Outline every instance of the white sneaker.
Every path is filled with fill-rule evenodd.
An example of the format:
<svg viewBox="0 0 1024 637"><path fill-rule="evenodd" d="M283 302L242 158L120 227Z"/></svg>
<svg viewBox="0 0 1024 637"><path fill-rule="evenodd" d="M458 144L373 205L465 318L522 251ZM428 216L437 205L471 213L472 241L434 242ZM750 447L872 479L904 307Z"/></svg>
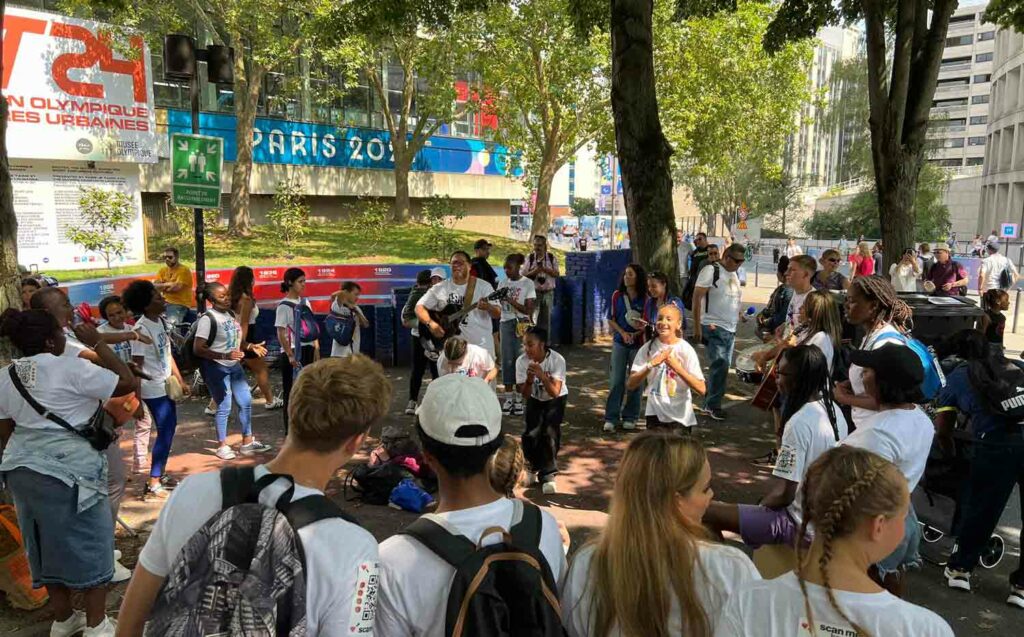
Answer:
<svg viewBox="0 0 1024 637"><path fill-rule="evenodd" d="M239 451L242 455L247 456L253 455L259 453L264 453L271 450L272 446L258 441L254 439L251 443L242 445L239 447Z"/></svg>
<svg viewBox="0 0 1024 637"><path fill-rule="evenodd" d="M115 552L114 571L111 583L118 583L130 580L132 576L132 571L120 563L116 554L120 552Z"/></svg>
<svg viewBox="0 0 1024 637"><path fill-rule="evenodd" d="M545 481L542 485L542 490L543 494L548 495L555 494L557 493L557 489L555 481L551 480L552 481Z"/></svg>
<svg viewBox="0 0 1024 637"><path fill-rule="evenodd" d="M615 424L609 421L606 421L603 426L603 431L607 433L614 432L615 430Z"/></svg>
<svg viewBox="0 0 1024 637"><path fill-rule="evenodd" d="M265 409L268 411L280 409L284 406L283 398L279 397L269 401L265 405Z"/></svg>
<svg viewBox="0 0 1024 637"><path fill-rule="evenodd" d="M66 620L62 622L55 621L51 624L50 637L70 637L80 632L86 628L86 616L83 611L73 610L72 615Z"/></svg>
<svg viewBox="0 0 1024 637"><path fill-rule="evenodd" d="M119 561L120 560L122 556L122 552L119 550L115 549L114 552L114 557L115 561Z"/></svg>
<svg viewBox="0 0 1024 637"><path fill-rule="evenodd" d="M405 415L413 416L416 414L417 404L418 404L416 400L409 400L405 409Z"/></svg>
<svg viewBox="0 0 1024 637"><path fill-rule="evenodd" d="M524 404L520 399L514 402L512 410L512 415L519 416L524 414Z"/></svg>
<svg viewBox="0 0 1024 637"><path fill-rule="evenodd" d="M623 421L622 428L627 431L632 431L636 429L636 420L632 421Z"/></svg>
<svg viewBox="0 0 1024 637"><path fill-rule="evenodd" d="M502 406L502 411L503 415L512 415L514 404L514 400L511 398L507 398L504 402Z"/></svg>
<svg viewBox="0 0 1024 637"><path fill-rule="evenodd" d="M236 458L236 454L229 445L223 445L216 450L215 455L219 458L223 460L231 460Z"/></svg>
<svg viewBox="0 0 1024 637"><path fill-rule="evenodd" d="M116 632L116 621L111 619L108 617L104 617L104 620L98 625L92 628L86 627L81 637L114 637Z"/></svg>
<svg viewBox="0 0 1024 637"><path fill-rule="evenodd" d="M1024 588L1015 586L1011 586L1011 590L1006 602L1008 604L1019 608L1024 609Z"/></svg>
<svg viewBox="0 0 1024 637"><path fill-rule="evenodd" d="M207 406L204 410L204 414L208 416L216 416L217 412L217 410L215 409L211 409Z"/></svg>
<svg viewBox="0 0 1024 637"><path fill-rule="evenodd" d="M949 588L962 590L970 592L971 588L970 577L971 573L967 571L963 571L951 568L947 566L944 570L944 575Z"/></svg>

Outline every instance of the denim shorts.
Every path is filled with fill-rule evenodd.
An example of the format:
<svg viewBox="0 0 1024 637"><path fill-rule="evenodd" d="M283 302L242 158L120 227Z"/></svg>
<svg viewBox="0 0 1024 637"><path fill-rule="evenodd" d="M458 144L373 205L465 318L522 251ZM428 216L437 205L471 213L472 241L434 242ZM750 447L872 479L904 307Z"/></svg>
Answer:
<svg viewBox="0 0 1024 637"><path fill-rule="evenodd" d="M903 539L898 547L888 556L875 565L882 577L894 572L899 572L907 569L919 567L922 561L919 552L919 548L921 537L921 530L915 510L911 504L905 520L905 530Z"/></svg>
<svg viewBox="0 0 1024 637"><path fill-rule="evenodd" d="M13 496L35 589L48 584L63 585L73 589L87 589L109 582L113 576L114 526L110 507L106 495L85 511L77 512L77 487L70 487L56 478L23 468L5 472L5 480Z"/></svg>
<svg viewBox="0 0 1024 637"><path fill-rule="evenodd" d="M791 517L786 509L773 509L759 505L748 505L738 504L739 530L744 543L753 548L757 548L763 545L782 544L794 547L794 539L799 532L799 526Z"/></svg>

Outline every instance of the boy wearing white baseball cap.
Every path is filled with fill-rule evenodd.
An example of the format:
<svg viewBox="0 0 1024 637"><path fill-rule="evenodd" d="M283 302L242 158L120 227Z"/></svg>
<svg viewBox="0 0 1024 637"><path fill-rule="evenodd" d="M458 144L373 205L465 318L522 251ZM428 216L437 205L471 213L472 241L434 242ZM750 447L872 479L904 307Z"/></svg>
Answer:
<svg viewBox="0 0 1024 637"><path fill-rule="evenodd" d="M477 544L486 530L496 526L509 530L513 524L513 518L522 506L494 491L488 477L488 461L502 444L501 428L502 412L496 393L482 379L453 374L440 377L429 385L417 410L417 432L425 461L437 473L439 484L439 504L432 518L451 533L461 535ZM377 609L376 632L389 637L441 637L445 631L445 616L454 568L410 535L397 534L380 544L380 590ZM566 569L566 562L557 522L548 512L541 512L540 551L548 563L555 581L559 582ZM500 541L501 535L492 533L484 539L484 544Z"/></svg>

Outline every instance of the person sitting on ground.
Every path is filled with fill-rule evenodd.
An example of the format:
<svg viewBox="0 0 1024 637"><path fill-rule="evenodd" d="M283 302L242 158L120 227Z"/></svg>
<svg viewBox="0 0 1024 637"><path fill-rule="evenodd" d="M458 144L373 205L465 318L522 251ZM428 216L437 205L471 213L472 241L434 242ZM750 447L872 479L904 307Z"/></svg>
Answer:
<svg viewBox="0 0 1024 637"><path fill-rule="evenodd" d="M904 476L891 462L865 450L842 446L827 451L807 470L803 491L801 536L813 525L815 538L806 553L798 544L798 568L775 579L748 583L733 591L724 607L714 635L718 637L788 637L795 635L850 635L934 637L954 637L950 626L934 612L892 596L867 575L869 566L892 552L901 540L911 496Z"/></svg>
<svg viewBox="0 0 1024 637"><path fill-rule="evenodd" d="M492 527L511 528L514 514L525 506L496 492L491 485L488 473L488 462L502 444L502 414L497 395L480 379L448 374L439 378L428 386L418 411L416 428L425 461L437 475L439 484L438 508L431 518L438 519L451 531L484 545L500 540L497 534L482 535ZM380 583L377 608L377 633L391 637L441 637L445 632L448 599L455 569L426 546L410 535L398 533L380 544ZM560 581L567 568L557 521L548 513L541 511L540 552L556 582Z"/></svg>
<svg viewBox="0 0 1024 637"><path fill-rule="evenodd" d="M1014 362L995 352L982 334L974 330L964 330L954 335L956 353L965 363L948 374L946 384L935 400L937 436L940 448L951 454L955 453L953 436L958 412L969 416L971 425L971 462L966 487L960 499L960 526L955 549L943 573L949 588L971 591L971 576L1005 509L1015 487L1024 490L1024 432L1016 409L1007 407L1014 398L1019 398L1024 381L1024 374ZM1006 603L1024 610L1024 562L1019 561L1017 569L1010 574L1010 590Z"/></svg>
<svg viewBox="0 0 1024 637"><path fill-rule="evenodd" d="M63 357L66 339L60 322L50 313L40 310L19 311L10 307L0 318L0 335L10 339L22 356L0 372L0 444L4 448L0 474L13 498L34 588L47 586L54 621L49 631L52 637L69 637L82 631L83 637L114 637L114 622L105 616L107 586L114 574L114 517L110 502L105 451L97 450L82 433L102 403L114 396L122 396L137 390L137 380L126 364L101 340L95 328L87 324L76 326L75 334L102 362L106 369L74 356ZM72 590L82 595L86 612L72 610ZM38 412L21 392L38 403Z"/></svg>
<svg viewBox="0 0 1024 637"><path fill-rule="evenodd" d="M486 350L474 344L468 343L463 337L453 336L446 341L444 348L437 361L438 375L443 376L449 374L459 374L464 376L481 378L489 385L497 376L497 368L494 360Z"/></svg>
<svg viewBox="0 0 1024 637"><path fill-rule="evenodd" d="M849 288L850 282L848 278L838 271L842 257L840 251L833 249L826 249L822 254L819 260L822 269L816 272L811 281L812 286L818 290L825 290L844 291Z"/></svg>
<svg viewBox="0 0 1024 637"><path fill-rule="evenodd" d="M729 594L739 585L761 579L749 558L737 548L711 542L700 522L713 495L710 468L705 450L698 441L662 432L645 432L631 441L617 471L608 520L597 539L576 553L562 590L562 615L569 637L618 637L628 635L710 635Z"/></svg>
<svg viewBox="0 0 1024 637"><path fill-rule="evenodd" d="M21 293L22 309L26 310L30 308L30 297L36 292L41 289L42 286L38 280L34 278L27 277L22 279L21 284Z"/></svg>
<svg viewBox="0 0 1024 637"><path fill-rule="evenodd" d="M244 357L244 351L252 351L259 356L267 354L263 345L241 342L241 327L230 308L230 300L227 289L223 284L214 282L206 284L201 293L203 300L211 303L213 307L198 319L194 343L194 354L203 360L203 375L213 399L218 405L216 419L218 446L215 455L222 460L232 460L237 456L227 441L227 425L233 402L238 408L238 417L242 430L242 442L238 452L246 456L268 452L272 447L257 440L253 434L251 420L251 390L240 362Z"/></svg>
<svg viewBox="0 0 1024 637"><path fill-rule="evenodd" d="M645 343L638 351L631 368L631 373L626 382L627 389L633 390L643 385L646 379L648 394L645 416L647 429L666 429L689 435L697 422L693 407L691 390L703 396L707 390L698 356L692 346L683 339L682 310L670 302L659 309L655 323L656 338Z"/></svg>
<svg viewBox="0 0 1024 637"><path fill-rule="evenodd" d="M857 423L857 429L841 443L859 447L875 453L895 464L904 475L911 493L923 475L935 432L934 425L918 404L925 402L921 389L924 373L920 358L910 348L903 345L890 343L872 350L858 349L850 353L851 364L861 367L865 392L878 406L878 411L868 419ZM920 565L918 548L922 534L912 505L907 515L903 542L888 556L876 563L872 573L878 582L895 595L902 597L906 569Z"/></svg>
<svg viewBox="0 0 1024 637"><path fill-rule="evenodd" d="M562 424L567 401L568 390L565 358L548 347L548 333L542 328L534 327L529 329L524 338L524 352L515 363L517 388L526 401L525 416L525 427L522 437L522 444L526 458L530 466L528 485L535 481L541 483L544 495L556 493L557 458L560 448Z"/></svg>
<svg viewBox="0 0 1024 637"><path fill-rule="evenodd" d="M362 448L370 428L387 414L392 395L392 385L380 365L361 354L344 359L329 358L306 367L295 383L289 406L291 413L289 430L282 448L273 460L254 468L257 481L272 474L281 477L259 492L258 500L263 506L272 507L288 488L295 488L290 501L322 495L332 477ZM361 611L356 600L371 599L377 572L378 550L375 538L355 523L337 516L310 524L297 531L305 557L307 635L374 634L374 616L372 603ZM130 637L141 636L162 585L189 539L222 509L221 472L208 472L187 477L166 503L142 551L119 613L119 635Z"/></svg>
<svg viewBox="0 0 1024 637"><path fill-rule="evenodd" d="M808 469L818 457L834 447L848 435L848 426L842 413L833 400L827 361L820 349L811 345L802 345L785 350L779 362L778 377L779 392L784 396L781 418L781 441L773 472L772 488L758 505L750 505L712 502L704 521L713 530L739 533L745 543L754 548L768 544L784 544L792 547L801 536L797 533L803 521L801 493Z"/></svg>
<svg viewBox="0 0 1024 637"><path fill-rule="evenodd" d="M356 324L351 343L347 346L343 346L332 339L331 357L345 357L360 352L360 331L370 326L369 321L359 307L358 302L361 292L361 286L354 281L346 281L341 284L340 289L332 294L332 301L330 312L341 317L354 317Z"/></svg>
<svg viewBox="0 0 1024 637"><path fill-rule="evenodd" d="M401 313L401 319L403 327L410 330L411 335L412 361L412 368L409 380L409 398L405 411L405 415L414 415L418 403L424 372L429 368L432 379L436 379L438 375L436 360L432 360L427 357L420 339L420 332L419 321L416 315L415 308L420 298L434 285L444 279L443 269L435 268L434 270L424 269L417 274L416 285L411 291Z"/></svg>
<svg viewBox="0 0 1024 637"><path fill-rule="evenodd" d="M767 342L773 338L776 329L786 321L789 305L794 291L786 283L786 275L789 265L789 258L784 255L778 261L776 274L778 284L771 294L767 303L758 315L756 320L757 324L756 331L761 338Z"/></svg>
<svg viewBox="0 0 1024 637"><path fill-rule="evenodd" d="M140 339L132 343L131 356L148 377L141 382L141 397L153 418L157 433L157 440L154 445L149 477L143 493L143 498L166 499L177 481L164 474L170 454L177 425L177 404L168 394L167 387L168 379L174 378L185 395L190 392L189 386L184 380L172 356L169 327L162 317L166 306L163 296L149 280L136 280L129 284L124 293L125 304L133 313L141 315L135 326L135 332L140 335ZM140 340L143 335L147 341Z"/></svg>

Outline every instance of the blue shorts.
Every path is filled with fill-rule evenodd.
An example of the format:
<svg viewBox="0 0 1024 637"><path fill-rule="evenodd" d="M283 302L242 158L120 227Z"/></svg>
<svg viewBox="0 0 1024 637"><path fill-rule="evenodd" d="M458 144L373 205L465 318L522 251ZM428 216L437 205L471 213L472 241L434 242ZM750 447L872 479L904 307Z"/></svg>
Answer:
<svg viewBox="0 0 1024 637"><path fill-rule="evenodd" d="M105 496L84 511L77 512L77 487L70 487L56 478L23 468L19 468L5 473L5 479L14 499L19 523L35 588L52 584L63 585L73 589L89 589L109 582L113 575L114 525L108 500Z"/></svg>
<svg viewBox="0 0 1024 637"><path fill-rule="evenodd" d="M922 562L919 552L919 548L921 537L921 529L913 505L911 505L906 516L904 536L899 546L888 556L875 565L882 577L894 572L900 572L909 568L918 568Z"/></svg>

